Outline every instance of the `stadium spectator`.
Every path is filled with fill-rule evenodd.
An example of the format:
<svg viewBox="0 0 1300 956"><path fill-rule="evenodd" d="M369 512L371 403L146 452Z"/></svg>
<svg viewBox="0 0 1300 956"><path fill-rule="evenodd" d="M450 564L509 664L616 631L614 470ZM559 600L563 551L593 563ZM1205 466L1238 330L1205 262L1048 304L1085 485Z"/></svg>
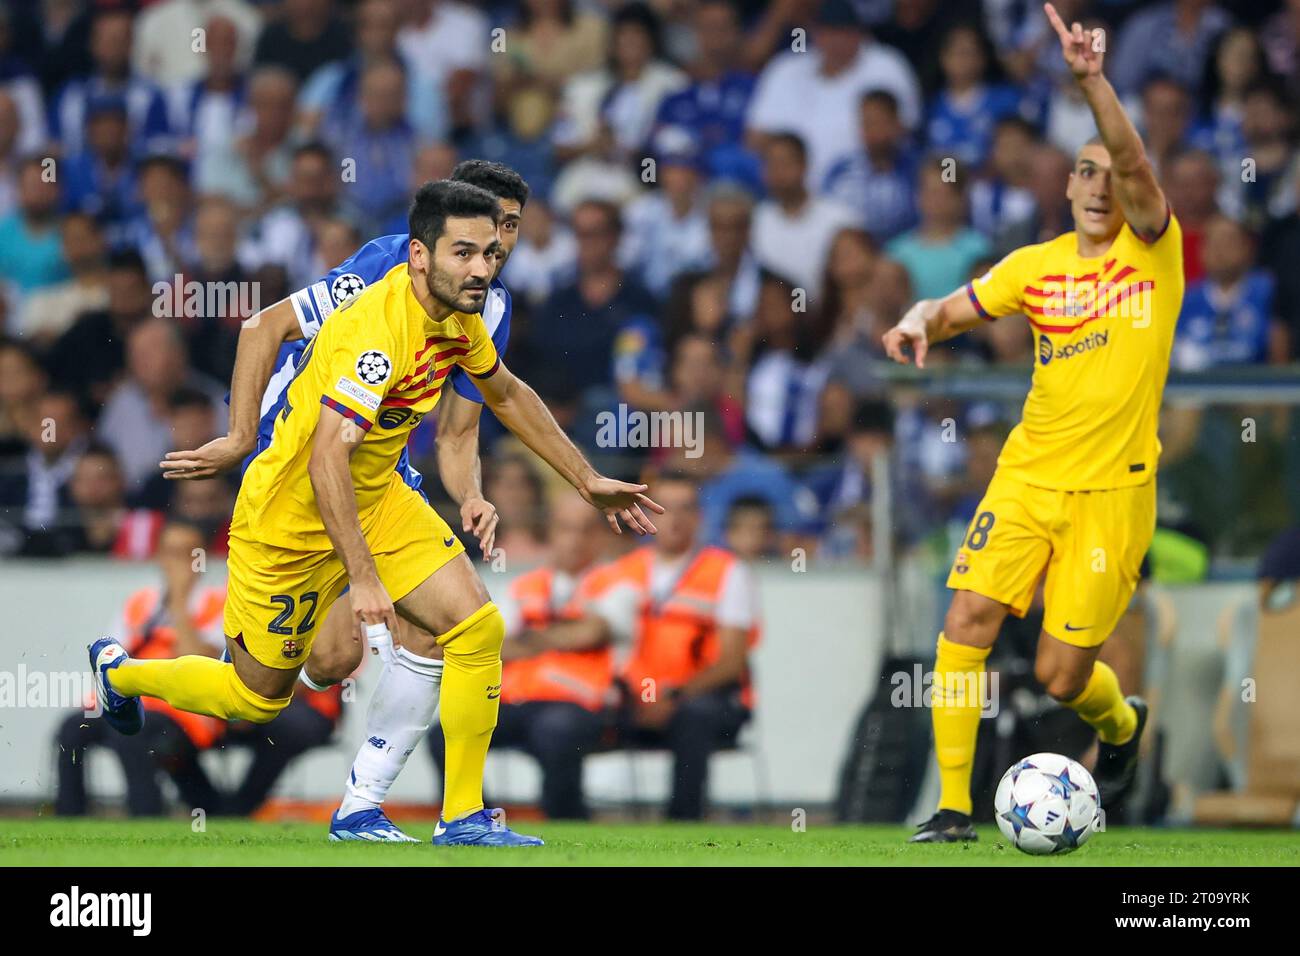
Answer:
<svg viewBox="0 0 1300 956"><path fill-rule="evenodd" d="M26 553L48 557L82 553L106 555L124 559L146 558L153 553L160 527L158 516L148 512L130 511L126 503L124 476L119 462L110 448L92 443L77 459L67 486L70 508L60 512L53 523L30 529Z"/></svg>
<svg viewBox="0 0 1300 956"><path fill-rule="evenodd" d="M1149 78L1142 88L1140 129L1149 158L1158 176L1166 168L1169 161L1182 149L1189 145L1193 133L1192 124L1194 117L1191 97L1185 88L1168 76L1156 75Z"/></svg>
<svg viewBox="0 0 1300 956"><path fill-rule="evenodd" d="M251 59L255 43L262 28L262 18L257 7L243 0L158 0L144 8L135 19L132 52L132 65L135 73L154 82L164 89L188 84L200 79L205 73L205 59L212 49L212 23L217 20L232 27L237 44L237 62L245 67ZM196 25L207 22L201 37L195 37Z"/></svg>
<svg viewBox="0 0 1300 956"><path fill-rule="evenodd" d="M316 231L324 221L346 215L347 207L340 200L341 180L339 169L329 149L317 141L295 147L284 201L270 209L254 224L253 231L241 248L241 259L250 265L274 264L283 268L290 282L297 288L304 288L326 271L317 260Z"/></svg>
<svg viewBox="0 0 1300 956"><path fill-rule="evenodd" d="M652 542L613 563L605 573L604 586L592 603L592 612L603 620L615 645L631 648L618 674L624 693L617 734L621 746L667 748L674 755L672 794L666 810L669 819L694 820L704 817L710 755L734 743L754 704L747 656L759 637L758 595L751 571L735 555L719 547L700 547L701 512L697 484L687 476L668 473L658 476L655 489L668 513L657 517L658 533Z"/></svg>
<svg viewBox="0 0 1300 956"><path fill-rule="evenodd" d="M21 122L15 101L8 93L0 88L0 217L6 217L14 210L17 198L19 173L24 155L18 144Z"/></svg>
<svg viewBox="0 0 1300 956"><path fill-rule="evenodd" d="M230 141L247 93L246 75L247 58L241 60L239 54L240 34L235 21L218 14L208 17L203 27L205 51L196 61L200 69L194 77L174 84L168 90L172 127L178 139L178 151L186 160L201 161L212 151L223 152Z"/></svg>
<svg viewBox="0 0 1300 956"><path fill-rule="evenodd" d="M212 196L200 200L194 217L193 258L186 263L181 293L197 287L205 292L200 309L191 308L192 300L186 297L182 325L193 370L218 382L230 381L238 335L242 322L250 318L261 306L259 287L237 257L239 217L237 208L222 196ZM339 263L360 244L354 233L348 232ZM327 227L323 227L321 235L324 244Z"/></svg>
<svg viewBox="0 0 1300 956"><path fill-rule="evenodd" d="M1294 205L1296 197L1291 192L1291 171L1296 158L1295 141L1296 119L1294 107L1276 86L1264 83L1251 88L1245 95L1243 117L1244 158L1251 162L1244 168L1239 160L1239 174L1232 179L1239 191L1241 215L1254 225L1261 226L1269 216L1283 215ZM1243 172L1254 178L1248 183Z"/></svg>
<svg viewBox="0 0 1300 956"><path fill-rule="evenodd" d="M524 0L519 5L517 24L511 29L507 55L493 60L494 76L501 96L512 96L524 88L540 85L556 95L568 79L577 73L598 69L606 55L608 25L602 16L570 0Z"/></svg>
<svg viewBox="0 0 1300 956"><path fill-rule="evenodd" d="M827 296L826 307L836 330L826 353L828 387L843 387L855 398L883 395L887 388L879 370L885 357L881 340L884 331L896 323L914 300L906 267L895 260L876 255L869 258L867 248L854 238L854 232L841 233L828 272L828 286L833 291Z"/></svg>
<svg viewBox="0 0 1300 956"><path fill-rule="evenodd" d="M741 179L753 178L756 171L755 157L743 147L745 119L756 81L753 73L741 67L741 43L743 35L736 5L730 0L704 0L694 5L690 15L695 52L687 66L691 81L687 87L666 97L659 107L657 125L682 127L692 132L702 151L705 167L712 176Z"/></svg>
<svg viewBox="0 0 1300 956"><path fill-rule="evenodd" d="M968 207L965 181L969 172L952 165L952 159L932 157L920 165L918 199L920 220L915 228L897 237L885 246L887 253L907 267L913 290L918 299L941 297L965 281L974 262L989 256L991 249L987 239L967 225Z"/></svg>
<svg viewBox="0 0 1300 956"><path fill-rule="evenodd" d="M110 253L108 264L108 298L106 308L83 313L64 334L56 340L47 357L47 366L56 384L71 389L95 407L102 404L115 381L125 366L125 341L132 329L151 314L152 292L140 255L132 250Z"/></svg>
<svg viewBox="0 0 1300 956"><path fill-rule="evenodd" d="M542 197L530 196L530 201L524 211L518 244L510 256L502 276L517 299L522 299L534 305L544 300L572 277L577 261L577 244L572 232Z"/></svg>
<svg viewBox="0 0 1300 956"><path fill-rule="evenodd" d="M1073 157L1054 146L1042 145L1032 150L1030 161L1030 189L1034 203L1033 214L1026 220L1007 224L994 238L994 250L999 257L1020 246L1049 240L1071 230L1070 205L1066 192L1069 177L1073 170Z"/></svg>
<svg viewBox="0 0 1300 956"><path fill-rule="evenodd" d="M817 500L824 546L838 554L847 550L835 541L838 516L849 507L871 502L878 460L884 460L891 478L891 508L902 528L897 529L904 537L919 530L923 501L917 500L916 489L909 489L891 453L894 440L894 411L887 402L875 398L859 403L853 413L842 462L828 464L812 470L804 483Z"/></svg>
<svg viewBox="0 0 1300 956"><path fill-rule="evenodd" d="M116 246L126 242L130 221L140 213L136 164L132 155L126 103L122 97L102 96L88 102L85 146L83 150L68 157L64 164L63 204L65 209L91 215L104 224L109 244Z"/></svg>
<svg viewBox="0 0 1300 956"><path fill-rule="evenodd" d="M501 706L492 739L492 750L522 750L536 759L542 770L541 809L550 819L585 819L588 815L582 785L583 757L597 747L607 724L613 689L613 657L604 621L586 611L603 580L603 570L595 566L608 529L599 514L575 494L562 494L550 514L547 563L512 580L507 595L498 603L506 622L506 637L502 649ZM429 733L430 749L441 772L446 755L440 726Z"/></svg>
<svg viewBox="0 0 1300 956"><path fill-rule="evenodd" d="M1276 312L1286 326L1291 356L1300 356L1300 270L1293 268L1294 263L1300 262L1300 205L1282 216L1272 218L1265 228L1260 244L1261 264L1268 268L1277 286ZM1300 165L1292 173L1293 191L1300 197Z"/></svg>
<svg viewBox="0 0 1300 956"><path fill-rule="evenodd" d="M863 95L859 107L861 149L844 156L829 168L822 193L829 199L841 203L852 212L858 226L865 229L879 241L886 241L912 227L916 221L916 179L918 155L900 118L897 98L886 90L871 90Z"/></svg>
<svg viewBox="0 0 1300 956"><path fill-rule="evenodd" d="M689 321L683 321L694 311L685 306L673 291L669 296L678 303L669 305L669 348L679 333L688 328L700 328L720 335L748 321L752 315L757 301L759 266L750 246L753 225L754 197L748 190L735 183L722 180L707 190L707 207L710 253L708 270L699 277L708 286L711 299L717 306L709 311L714 320L701 324L698 314ZM691 277L683 277L690 286Z"/></svg>
<svg viewBox="0 0 1300 956"><path fill-rule="evenodd" d="M620 6L611 17L608 66L574 76L565 84L560 111L560 123L554 135L558 155L563 159L589 152L621 160L635 158L646 145L664 98L686 87L687 75L664 59L659 17L648 4L633 2Z"/></svg>
<svg viewBox="0 0 1300 956"><path fill-rule="evenodd" d="M1300 6L1292 0L1286 0L1283 7L1266 20L1259 34L1270 68L1276 74L1285 78L1289 88L1293 95L1300 87Z"/></svg>
<svg viewBox="0 0 1300 956"><path fill-rule="evenodd" d="M624 211L625 223L619 254L621 264L653 295L661 299L666 297L671 283L681 273L704 264L710 256L710 237L701 189L701 156L692 134L679 127L662 127L654 138L654 154L657 189L631 202Z"/></svg>
<svg viewBox="0 0 1300 956"><path fill-rule="evenodd" d="M969 190L971 225L988 238L1032 220L1035 210L1033 187L1033 157L1038 142L1033 126L1016 115L1000 121L993 132L990 159L986 175L976 180Z"/></svg>
<svg viewBox="0 0 1300 956"><path fill-rule="evenodd" d="M18 172L18 196L15 210L0 220L0 294L7 298L11 310L21 310L25 296L38 289L56 284L67 278L67 268L62 256L58 227L59 185L48 172L51 167L38 157L32 157L22 162Z"/></svg>
<svg viewBox="0 0 1300 956"><path fill-rule="evenodd" d="M921 96L913 68L898 51L868 38L849 0L823 0L811 32L813 44L810 50L790 49L775 56L760 73L747 121L751 144L757 149L768 134L792 132L807 146L806 183L812 187L824 182L831 165L858 148L857 137L851 123L823 121L824 116L852 117L863 93L872 89L886 89L896 97L905 126L915 130L921 119Z"/></svg>
<svg viewBox="0 0 1300 956"><path fill-rule="evenodd" d="M18 46L23 42L15 30L10 5L0 6L0 96L9 104L5 109L12 112L0 127L7 127L5 136L0 137L0 155L12 148L16 154L31 154L45 146L47 138L44 106L41 89L32 70L31 63L25 51L19 53Z"/></svg>
<svg viewBox="0 0 1300 956"><path fill-rule="evenodd" d="M1239 223L1219 214L1207 222L1202 256L1206 277L1187 286L1173 347L1172 367L1187 372L1213 367L1286 361L1289 351L1286 326L1276 317L1274 280L1266 270L1256 267L1257 237Z"/></svg>
<svg viewBox="0 0 1300 956"><path fill-rule="evenodd" d="M40 348L49 348L57 338L69 329L81 313L104 310L108 304L108 276L106 236L94 217L81 213L71 213L63 216L60 226L61 251L71 275L68 280L36 290L26 297L22 307L15 316L14 331L28 342Z"/></svg>
<svg viewBox="0 0 1300 956"><path fill-rule="evenodd" d="M1217 211L1220 186L1219 171L1211 155L1199 150L1187 150L1171 158L1161 180L1172 208L1177 208L1184 239L1184 272L1187 283L1196 282L1203 276L1202 248L1206 224Z"/></svg>
<svg viewBox="0 0 1300 956"><path fill-rule="evenodd" d="M352 34L338 14L333 0L284 0L280 19L266 25L258 36L253 57L256 66L274 65L286 69L302 82L322 63L345 59L352 51Z"/></svg>
<svg viewBox="0 0 1300 956"><path fill-rule="evenodd" d="M1220 38L1204 85L1203 124L1195 133L1195 144L1218 157L1224 178L1233 178L1240 173L1240 162L1245 146L1243 123L1246 92L1255 85L1268 80L1270 73L1262 44L1251 29L1239 26L1226 31Z"/></svg>
<svg viewBox="0 0 1300 956"><path fill-rule="evenodd" d="M772 505L760 498L740 498L733 502L727 514L725 537L725 547L736 555L742 562L750 563L774 558L780 555Z"/></svg>
<svg viewBox="0 0 1300 956"><path fill-rule="evenodd" d="M192 388L181 388L171 396L167 412L169 431L169 449L181 449L198 448L219 435L217 416L210 395ZM160 470L156 469L130 497L133 506L159 511L167 511L177 490L196 483L167 480Z"/></svg>
<svg viewBox="0 0 1300 956"><path fill-rule="evenodd" d="M781 277L769 273L764 275L760 288L759 303L752 325L754 351L745 396L747 428L761 448L773 451L796 451L810 448L815 443L820 394L826 383L827 367L822 351L829 338L829 324L822 309L801 307L797 290Z"/></svg>
<svg viewBox="0 0 1300 956"><path fill-rule="evenodd" d="M545 542L546 514L544 485L530 458L520 453L499 453L487 462L486 496L496 507L501 520L494 547L505 557L508 567L527 567L537 564L546 557Z"/></svg>
<svg viewBox="0 0 1300 956"><path fill-rule="evenodd" d="M173 448L169 412L176 395L185 386L207 395L217 414L217 434L224 434L226 411L220 386L191 369L188 363L188 352L178 326L172 319L150 318L132 329L127 341L126 376L109 394L96 426L96 436L114 450L120 460L129 494L139 491L147 480L158 473L158 465L167 451Z"/></svg>
<svg viewBox="0 0 1300 956"><path fill-rule="evenodd" d="M89 446L89 424L75 394L49 390L37 400L34 413L15 423L17 427L24 429L25 451L22 458L0 473L0 521L3 525L0 547L10 554L25 549L33 542L37 553L62 549L43 547L44 541L58 534L72 502L69 486L79 461Z"/></svg>
<svg viewBox="0 0 1300 956"><path fill-rule="evenodd" d="M142 155L172 146L170 122L166 100L161 90L150 80L132 73L131 64L133 20L131 10L123 6L102 8L94 12L89 45L94 68L87 76L76 76L65 84L51 103L50 116L52 136L62 144L67 155L73 155L82 150L91 103L106 97L119 98L125 102L130 142Z"/></svg>
<svg viewBox="0 0 1300 956"><path fill-rule="evenodd" d="M941 90L928 102L925 129L926 150L955 158L963 166L976 171L982 167L992 149L995 126L1001 121L1019 115L1022 94L1011 85L996 80L997 62L987 38L974 23L957 23L949 28L942 37L938 51L938 63L942 78Z"/></svg>
<svg viewBox="0 0 1300 956"><path fill-rule="evenodd" d="M609 203L588 200L576 208L570 218L577 247L575 280L555 291L536 311L543 321L529 328L524 345L529 381L548 401L558 417L565 413L564 406L574 407L590 390L612 388L613 345L620 329L637 316L654 316L656 309L654 301L638 282L618 268L617 251L622 231L620 209Z"/></svg>
<svg viewBox="0 0 1300 956"><path fill-rule="evenodd" d="M356 109L340 108L327 117L322 126L322 135L335 153L352 161L348 182L352 187L348 192L350 203L359 213L363 230L370 235L409 206L410 182L416 144L415 134L405 118L404 71L399 63L391 59L370 63L361 70Z"/></svg>
<svg viewBox="0 0 1300 956"><path fill-rule="evenodd" d="M240 105L238 92L230 105L231 119L246 119L247 132L239 132L242 123L219 126L219 105L211 104L218 120L197 131L194 179L197 192L224 196L247 210L261 212L280 200L286 192L297 159L291 140L293 129L296 80L292 73L282 67L266 66L255 71L246 83L246 104Z"/></svg>
<svg viewBox="0 0 1300 956"><path fill-rule="evenodd" d="M342 120L343 127L354 122L359 111L358 101L363 95L364 75L368 69L382 63L396 63L401 71L401 93L394 95L390 108L401 114L418 137L425 140L444 139L449 131L448 107L441 98L442 92L431 80L427 72L407 60L397 41L401 13L395 0L366 0L356 10L357 51L345 61L324 64L314 71L304 85L299 100L302 127L315 134L323 122Z"/></svg>
<svg viewBox="0 0 1300 956"><path fill-rule="evenodd" d="M124 244L141 252L149 276L155 283L172 281L194 257L194 205L186 164L173 156L160 154L146 158L137 165L138 192L141 200L141 211L126 227Z"/></svg>
<svg viewBox="0 0 1300 956"><path fill-rule="evenodd" d="M410 0L403 4L404 21L398 36L398 43L407 63L424 73L426 81L440 91L440 101L446 104L449 120L448 126L453 140L475 126L475 101L481 78L486 74L492 49L492 38L487 17L473 5L452 0Z"/></svg>
<svg viewBox="0 0 1300 956"><path fill-rule="evenodd" d="M724 541L726 517L733 503L740 498L760 498L771 505L784 551L809 530L816 514L816 499L802 489L777 459L763 455L748 446L732 449L723 417L712 407L705 406L690 410L692 414L700 414L703 454L693 458L683 454L665 462L695 481L699 489L700 524L699 538L704 544L717 545Z"/></svg>
<svg viewBox="0 0 1300 956"><path fill-rule="evenodd" d="M769 197L759 203L754 211L751 246L758 265L788 281L814 303L819 299L826 260L834 236L840 229L853 225L853 215L849 209L810 192L807 187L807 155L803 141L793 133L773 133L766 137L763 149L763 178Z"/></svg>
<svg viewBox="0 0 1300 956"><path fill-rule="evenodd" d="M48 386L48 378L35 351L23 340L0 337L0 471L6 472L19 464L9 460L23 455L28 450L30 434L34 431L33 423L39 420L39 403Z"/></svg>
<svg viewBox="0 0 1300 956"><path fill-rule="evenodd" d="M166 805L158 777L165 770L188 807L219 815L223 807L220 794L198 761L198 754L211 748L223 733L224 724L218 719L177 710L161 700L150 698L144 704L148 714L142 733L130 737L114 732L104 720L73 713L64 720L56 737L58 782L54 810L60 816L84 816L89 808L85 776L87 753L91 747L103 747L118 757L125 775L127 812L132 816L162 816ZM191 550L202 545L200 533L183 523L173 523L164 530L157 558L161 586L148 586L131 593L110 632L136 657L143 659L187 655L217 656L225 644L221 624L226 590L220 585L199 585L200 576L193 571Z"/></svg>
<svg viewBox="0 0 1300 956"><path fill-rule="evenodd" d="M1195 90L1202 81L1207 63L1219 35L1232 24L1229 14L1207 0L1170 0L1136 13L1125 23L1107 63L1107 71L1114 86L1121 95L1135 94L1153 74L1163 73L1173 78L1186 89Z"/></svg>

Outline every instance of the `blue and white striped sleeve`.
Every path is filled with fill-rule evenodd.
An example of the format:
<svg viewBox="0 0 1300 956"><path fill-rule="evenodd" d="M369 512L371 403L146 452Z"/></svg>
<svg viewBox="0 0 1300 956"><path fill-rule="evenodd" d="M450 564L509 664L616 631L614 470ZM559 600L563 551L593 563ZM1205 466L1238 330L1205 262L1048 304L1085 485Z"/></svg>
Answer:
<svg viewBox="0 0 1300 956"><path fill-rule="evenodd" d="M322 322L343 303L386 275L395 265L407 261L409 253L409 235L395 234L377 238L365 244L350 257L330 271L321 279L291 294L290 300L305 339L312 339L319 331Z"/></svg>

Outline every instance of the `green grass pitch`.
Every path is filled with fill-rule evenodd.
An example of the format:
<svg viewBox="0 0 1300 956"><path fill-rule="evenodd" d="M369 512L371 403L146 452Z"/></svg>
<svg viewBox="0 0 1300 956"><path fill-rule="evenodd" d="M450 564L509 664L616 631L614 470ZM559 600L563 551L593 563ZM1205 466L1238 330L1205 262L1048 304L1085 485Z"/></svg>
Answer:
<svg viewBox="0 0 1300 956"><path fill-rule="evenodd" d="M516 823L520 831L542 835L549 845L534 849L438 848L427 845L330 844L321 824L208 820L206 832L192 833L189 819L127 820L0 819L0 866L91 866L97 864L155 866L374 866L511 865L580 866L872 866L970 865L975 866L1300 866L1300 832L1115 828L1096 835L1079 852L1061 857L1039 858L1024 855L1005 843L994 826L981 827L979 842L971 845L915 846L904 842L910 830L902 827L810 825L805 833L792 832L790 825ZM408 824L413 836L429 837L431 824Z"/></svg>

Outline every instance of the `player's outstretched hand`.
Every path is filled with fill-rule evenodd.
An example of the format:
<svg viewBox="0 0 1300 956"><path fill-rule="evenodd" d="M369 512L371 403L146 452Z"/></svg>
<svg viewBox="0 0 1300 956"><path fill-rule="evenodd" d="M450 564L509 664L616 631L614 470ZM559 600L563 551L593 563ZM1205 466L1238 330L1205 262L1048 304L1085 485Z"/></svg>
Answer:
<svg viewBox="0 0 1300 956"><path fill-rule="evenodd" d="M1077 80L1081 80L1101 74L1105 47L1104 36L1100 30L1085 31L1081 23L1076 21L1068 28L1051 3L1044 3L1044 10L1061 43L1064 60Z"/></svg>
<svg viewBox="0 0 1300 956"><path fill-rule="evenodd" d="M186 480L206 479L236 468L251 450L246 443L238 441L230 436L222 436L206 443L198 449L167 452L160 465L165 479Z"/></svg>
<svg viewBox="0 0 1300 956"><path fill-rule="evenodd" d="M643 506L657 514L665 514L665 509L644 494L649 486L642 484L632 484L598 476L579 489L580 493L587 502L603 512L615 533L622 533L619 518L638 534L656 534L657 529L642 509Z"/></svg>
<svg viewBox="0 0 1300 956"><path fill-rule="evenodd" d="M923 315L924 302L918 302L909 309L899 322L882 336L882 342L887 355L896 362L902 364L911 364L914 356L917 368L924 368L924 363L928 348L928 338L925 321ZM907 354L906 347L911 347L911 356Z"/></svg>
<svg viewBox="0 0 1300 956"><path fill-rule="evenodd" d="M495 540L495 534L499 520L498 512L494 505L484 499L477 497L472 497L465 500L461 506L462 530L467 533L472 532L478 540L484 561L490 560Z"/></svg>

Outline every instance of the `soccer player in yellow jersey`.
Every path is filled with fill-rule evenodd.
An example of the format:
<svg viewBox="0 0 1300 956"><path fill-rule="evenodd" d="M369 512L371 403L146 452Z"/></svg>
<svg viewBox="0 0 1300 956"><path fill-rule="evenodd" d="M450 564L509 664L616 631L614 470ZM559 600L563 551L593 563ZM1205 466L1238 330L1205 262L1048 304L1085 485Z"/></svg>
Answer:
<svg viewBox="0 0 1300 956"><path fill-rule="evenodd" d="M107 638L91 644L91 660L110 723L127 733L139 730L139 695L156 696L185 711L266 723L288 704L321 620L346 586L358 635L383 627L396 634L398 613L434 636L445 657L440 707L447 752L443 812L433 842L532 846L540 840L514 833L487 815L482 802L482 773L500 698L503 622L456 537L431 507L394 470L409 433L434 408L453 365L469 373L496 417L573 484L617 531L619 519L641 534L656 530L642 508L663 513L640 486L599 476L552 418L536 394L502 365L479 313L494 269L501 209L493 194L466 182L429 182L417 192L411 211L409 262L395 267L326 322L300 361L268 448L256 457L244 475L231 526L225 632L233 664L195 656L165 661L131 661L119 644Z"/></svg>
<svg viewBox="0 0 1300 956"><path fill-rule="evenodd" d="M941 785L938 810L911 839L916 843L977 839L971 823L970 779L977 734L984 664L1007 612L1024 616L1045 573L1045 615L1034 672L1050 694L1094 727L1100 740L1096 776L1104 806L1131 785L1147 708L1139 697L1123 698L1115 673L1098 659L1099 650L1130 602L1154 528L1158 414L1183 293L1182 236L1139 138L1102 70L1104 40L1075 23L1068 29L1050 3L1044 9L1060 39L1063 55L1093 113L1100 136L1080 149L1067 188L1076 230L1050 241L1015 250L981 277L939 301L919 301L883 339L891 358L923 367L927 346L1003 316L1026 315L1036 339L1036 363L1021 422L1007 439L991 482L954 560L947 584L955 591L939 636L933 682L932 718Z"/></svg>

